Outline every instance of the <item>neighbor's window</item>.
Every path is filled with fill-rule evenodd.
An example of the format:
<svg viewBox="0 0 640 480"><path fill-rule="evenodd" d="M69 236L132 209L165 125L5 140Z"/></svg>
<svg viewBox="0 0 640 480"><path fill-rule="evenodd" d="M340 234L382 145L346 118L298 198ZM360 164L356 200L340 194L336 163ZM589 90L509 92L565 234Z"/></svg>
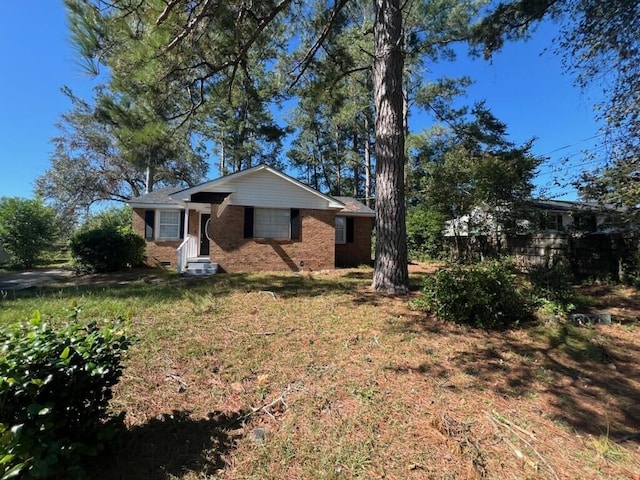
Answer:
<svg viewBox="0 0 640 480"><path fill-rule="evenodd" d="M278 209L254 208L254 225L253 234L254 238L290 239L290 234L291 217L289 209Z"/></svg>
<svg viewBox="0 0 640 480"><path fill-rule="evenodd" d="M170 239L180 239L180 211L159 211L158 238L167 240Z"/></svg>
<svg viewBox="0 0 640 480"><path fill-rule="evenodd" d="M574 215L574 228L584 231L589 232L593 232L597 231L597 219L595 214L583 213Z"/></svg>
<svg viewBox="0 0 640 480"><path fill-rule="evenodd" d="M541 219L541 228L544 230L559 231L563 231L563 225L562 214L558 214L546 212L543 212Z"/></svg>
<svg viewBox="0 0 640 480"><path fill-rule="evenodd" d="M346 243L346 217L336 216L335 219L335 244L342 244Z"/></svg>

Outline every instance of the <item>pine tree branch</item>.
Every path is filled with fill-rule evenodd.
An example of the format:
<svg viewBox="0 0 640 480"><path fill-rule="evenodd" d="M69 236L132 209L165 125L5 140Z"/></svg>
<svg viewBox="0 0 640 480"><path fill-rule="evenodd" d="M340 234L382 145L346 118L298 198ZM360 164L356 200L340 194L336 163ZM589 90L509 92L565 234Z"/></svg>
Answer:
<svg viewBox="0 0 640 480"><path fill-rule="evenodd" d="M339 13L349 0L338 0L334 5L329 21L327 21L321 34L307 52L303 58L290 73L299 70L298 74L294 80L289 86L289 90L297 84L308 68L312 60L332 29L336 19Z"/></svg>

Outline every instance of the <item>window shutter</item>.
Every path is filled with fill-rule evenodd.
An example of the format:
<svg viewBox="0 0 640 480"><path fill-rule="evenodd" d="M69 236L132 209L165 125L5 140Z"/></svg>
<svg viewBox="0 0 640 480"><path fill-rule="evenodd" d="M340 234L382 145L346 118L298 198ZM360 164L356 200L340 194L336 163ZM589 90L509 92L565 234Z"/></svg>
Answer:
<svg viewBox="0 0 640 480"><path fill-rule="evenodd" d="M155 210L145 210L145 214L144 218L145 222L145 233L144 235L146 240L152 240L154 237Z"/></svg>
<svg viewBox="0 0 640 480"><path fill-rule="evenodd" d="M301 224L300 213L299 209L291 209L290 215L291 227L291 240L301 240Z"/></svg>
<svg viewBox="0 0 640 480"><path fill-rule="evenodd" d="M353 243L354 241L354 218L352 217L347 217L346 220L346 243Z"/></svg>
<svg viewBox="0 0 640 480"><path fill-rule="evenodd" d="M244 238L253 238L253 233L254 211L254 207L244 207Z"/></svg>

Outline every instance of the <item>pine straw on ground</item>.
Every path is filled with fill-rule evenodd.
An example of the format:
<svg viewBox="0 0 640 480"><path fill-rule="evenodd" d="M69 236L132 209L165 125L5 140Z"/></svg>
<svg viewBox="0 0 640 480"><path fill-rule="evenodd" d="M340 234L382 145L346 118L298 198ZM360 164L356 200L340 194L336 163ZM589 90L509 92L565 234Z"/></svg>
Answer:
<svg viewBox="0 0 640 480"><path fill-rule="evenodd" d="M621 298L614 289L599 295L600 309L625 305L623 321L609 326L579 327L561 323L541 324L506 332L487 332L446 323L411 308L411 297L391 297L370 293L371 270L348 270L330 273L302 274L222 275L177 286L172 303L144 307L133 315L133 330L139 340L130 352L124 376L115 393L113 411L125 411L126 430L114 447L95 462L93 479L353 479L640 479L640 344L636 325L640 309L636 290L627 290ZM412 277L416 282L430 270L414 267Z"/></svg>

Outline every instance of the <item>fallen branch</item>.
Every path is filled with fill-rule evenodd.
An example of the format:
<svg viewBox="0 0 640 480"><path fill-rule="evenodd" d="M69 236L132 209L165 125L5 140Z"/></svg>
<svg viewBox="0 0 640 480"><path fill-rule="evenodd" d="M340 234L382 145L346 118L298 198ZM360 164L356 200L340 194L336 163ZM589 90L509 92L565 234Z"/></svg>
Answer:
<svg viewBox="0 0 640 480"><path fill-rule="evenodd" d="M172 374L167 374L165 379L175 380L178 384L178 392L181 393L186 390L188 386L178 375Z"/></svg>
<svg viewBox="0 0 640 480"><path fill-rule="evenodd" d="M494 410L492 413L493 413L493 417L494 419L511 427L530 437L531 439L536 440L538 440L537 439L534 434L524 429L510 421L503 416L499 414Z"/></svg>
<svg viewBox="0 0 640 480"><path fill-rule="evenodd" d="M277 420L271 411L272 408L280 404L285 410L289 408L288 404L286 402L286 398L293 390L293 389L290 383L281 393L278 397L273 400L258 407L252 407L250 412L241 417L242 421L260 412L266 413L266 414L275 421Z"/></svg>
<svg viewBox="0 0 640 480"><path fill-rule="evenodd" d="M265 336L274 335L278 332L273 331L255 332L244 332L235 330L228 327L224 327L225 330L235 334L248 335L252 335Z"/></svg>
<svg viewBox="0 0 640 480"><path fill-rule="evenodd" d="M497 418L491 415L487 412L485 412L486 415L493 424L506 429L514 435L530 449L541 461L551 473L556 480L560 480L560 479L555 471L548 461L533 447L533 445L519 434L517 430L522 430L529 435L533 435L520 428L512 428L509 424L502 421L504 418L500 416L502 418ZM501 436L504 441L513 448L513 444L506 438ZM519 450L514 449L514 453L520 458L521 458L518 454Z"/></svg>
<svg viewBox="0 0 640 480"><path fill-rule="evenodd" d="M296 328L291 328L281 332L273 331L250 332L246 332L235 330L229 327L224 327L225 330L231 333L242 335L251 336L267 336L279 334L283 334L285 335L293 332Z"/></svg>

